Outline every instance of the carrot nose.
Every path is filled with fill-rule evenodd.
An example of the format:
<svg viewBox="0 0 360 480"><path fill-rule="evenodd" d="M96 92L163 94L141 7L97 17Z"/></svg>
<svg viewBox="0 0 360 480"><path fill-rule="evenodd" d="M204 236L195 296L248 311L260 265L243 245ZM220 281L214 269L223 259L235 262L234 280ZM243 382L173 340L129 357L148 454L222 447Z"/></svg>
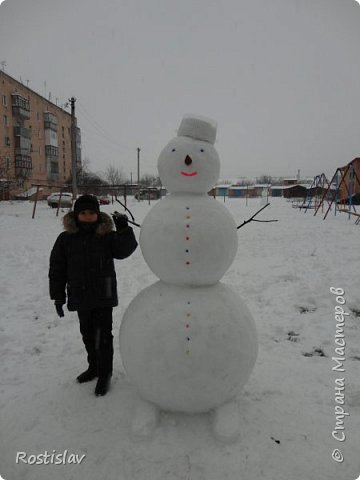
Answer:
<svg viewBox="0 0 360 480"><path fill-rule="evenodd" d="M192 164L192 160L190 156L187 155L184 162L186 162L184 163L188 166Z"/></svg>

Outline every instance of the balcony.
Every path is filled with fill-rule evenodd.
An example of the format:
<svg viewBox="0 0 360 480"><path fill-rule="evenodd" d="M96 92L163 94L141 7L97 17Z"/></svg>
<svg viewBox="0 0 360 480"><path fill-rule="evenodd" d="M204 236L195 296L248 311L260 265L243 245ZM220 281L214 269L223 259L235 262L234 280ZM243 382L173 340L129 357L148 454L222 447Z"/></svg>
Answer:
<svg viewBox="0 0 360 480"><path fill-rule="evenodd" d="M29 139L31 139L31 135L32 133L31 129L26 128L18 126L15 126L14 129L14 136L18 136L23 137Z"/></svg>
<svg viewBox="0 0 360 480"><path fill-rule="evenodd" d="M51 130L57 132L57 125L51 122L49 122L45 121L44 124L44 129L47 130Z"/></svg>
<svg viewBox="0 0 360 480"><path fill-rule="evenodd" d="M15 154L18 155L29 155L31 152L31 139L21 136L17 135L19 136L15 136Z"/></svg>
<svg viewBox="0 0 360 480"><path fill-rule="evenodd" d="M57 160L58 158L59 148L51 145L45 145L45 154L47 158Z"/></svg>
<svg viewBox="0 0 360 480"><path fill-rule="evenodd" d="M55 132L57 132L57 119L55 115L50 112L44 112L44 126L45 130L51 130Z"/></svg>
<svg viewBox="0 0 360 480"><path fill-rule="evenodd" d="M32 160L31 156L27 155L19 155L19 154L15 156L15 175L18 177L26 177L30 176L32 169Z"/></svg>
<svg viewBox="0 0 360 480"><path fill-rule="evenodd" d="M52 182L55 182L59 180L59 165L57 161L53 161L52 159L47 158L47 172L48 180Z"/></svg>
<svg viewBox="0 0 360 480"><path fill-rule="evenodd" d="M14 116L24 120L29 119L30 119L30 101L26 98L18 94L13 94L11 95L12 99L12 111Z"/></svg>

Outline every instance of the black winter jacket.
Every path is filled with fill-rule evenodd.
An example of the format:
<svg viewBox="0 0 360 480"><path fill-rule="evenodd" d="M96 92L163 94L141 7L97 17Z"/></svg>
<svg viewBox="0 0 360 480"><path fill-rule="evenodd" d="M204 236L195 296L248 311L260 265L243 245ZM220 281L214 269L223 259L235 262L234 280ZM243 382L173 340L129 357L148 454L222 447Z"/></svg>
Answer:
<svg viewBox="0 0 360 480"><path fill-rule="evenodd" d="M59 235L51 251L49 275L50 298L60 303L66 303L65 288L67 295L67 306L70 311L85 310L101 307L115 307L118 303L116 276L113 259L123 259L131 255L137 247L137 242L131 227L127 227L120 232L113 231L113 225L111 217L104 212L100 212L99 219L95 232L91 233L84 231L77 226L74 212L70 212L63 217L65 231Z"/></svg>

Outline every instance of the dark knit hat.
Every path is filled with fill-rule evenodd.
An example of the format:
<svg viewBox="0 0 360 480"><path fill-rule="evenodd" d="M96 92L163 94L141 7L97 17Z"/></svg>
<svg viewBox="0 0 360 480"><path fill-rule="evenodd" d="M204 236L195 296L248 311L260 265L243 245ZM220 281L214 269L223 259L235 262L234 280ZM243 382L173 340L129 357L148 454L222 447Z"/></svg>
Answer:
<svg viewBox="0 0 360 480"><path fill-rule="evenodd" d="M99 203L97 199L94 195L83 195L76 200L74 206L74 212L77 216L81 211L87 210L91 210L97 213L99 213L100 212Z"/></svg>

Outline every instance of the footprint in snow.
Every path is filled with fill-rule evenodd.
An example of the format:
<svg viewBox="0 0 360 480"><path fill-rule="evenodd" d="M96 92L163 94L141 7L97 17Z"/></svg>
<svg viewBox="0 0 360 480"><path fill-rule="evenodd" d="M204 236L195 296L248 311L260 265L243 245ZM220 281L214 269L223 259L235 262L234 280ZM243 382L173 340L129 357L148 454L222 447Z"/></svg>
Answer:
<svg viewBox="0 0 360 480"><path fill-rule="evenodd" d="M303 356L309 357L318 356L322 357L326 357L326 356L324 352L321 348L316 348L311 352L307 352L303 353Z"/></svg>

